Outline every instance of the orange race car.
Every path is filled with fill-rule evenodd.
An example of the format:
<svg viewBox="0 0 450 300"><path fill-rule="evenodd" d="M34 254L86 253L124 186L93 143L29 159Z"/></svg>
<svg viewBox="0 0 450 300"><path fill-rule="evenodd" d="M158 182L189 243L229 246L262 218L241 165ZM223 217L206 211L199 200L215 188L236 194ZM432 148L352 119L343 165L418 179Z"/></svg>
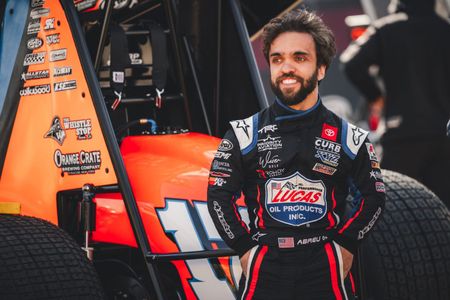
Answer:
<svg viewBox="0 0 450 300"><path fill-rule="evenodd" d="M268 105L251 42L257 40L257 28L276 14L299 5L301 1L275 1L263 4L234 0L129 0L117 1L83 0L5 0L0 6L0 299L235 299L241 272L239 260L220 238L208 213L206 197L210 164L229 121L247 116ZM385 171L388 200L385 214L358 255L355 288L361 299L449 299L450 288L450 213L434 195L417 182L397 173ZM246 210L242 199L238 201L242 216L246 220ZM246 27L253 15L252 40Z"/></svg>

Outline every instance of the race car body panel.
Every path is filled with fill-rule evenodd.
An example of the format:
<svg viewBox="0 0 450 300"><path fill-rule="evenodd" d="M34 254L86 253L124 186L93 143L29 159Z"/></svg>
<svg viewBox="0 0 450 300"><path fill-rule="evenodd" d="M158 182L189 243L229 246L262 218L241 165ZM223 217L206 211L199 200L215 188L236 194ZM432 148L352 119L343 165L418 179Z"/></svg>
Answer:
<svg viewBox="0 0 450 300"><path fill-rule="evenodd" d="M18 104L9 137L5 127L2 128L2 142L8 145L5 156L1 160L3 164L0 183L0 197L2 201L21 201L21 214L37 216L57 224L56 195L58 191L78 188L84 184L104 185L117 183L116 176L99 122L92 95L80 58L80 46L76 44L67 16L60 1L32 1L28 17L23 33L21 46L23 55L16 58L16 67L11 76L12 80L20 83L15 90L7 94L15 99L6 99Z"/></svg>
<svg viewBox="0 0 450 300"><path fill-rule="evenodd" d="M213 225L206 206L206 191L210 165L220 140L203 134L193 133L153 136L131 136L124 139L121 146L121 150L130 179L131 184L148 237L153 252L158 254L221 249L227 248ZM234 299L234 293L240 277L240 266L238 256L213 259L181 260L172 262L176 268L187 299ZM133 247L137 246L121 195L118 193L98 194L95 199L97 206L97 226L92 237L94 241L126 245ZM223 274L219 275L214 270L221 269ZM240 199L241 209L245 210ZM221 291L219 298L217 291Z"/></svg>
<svg viewBox="0 0 450 300"><path fill-rule="evenodd" d="M177 214L164 212L169 201L183 201L192 206L196 202L206 200L207 179L211 162L220 140L206 135L194 133L185 134L153 136L131 136L124 139L121 146L121 150L132 188L142 216L150 242L155 252L176 252L180 250L170 241L164 243L165 233L160 221L162 215L166 223L172 223L181 217ZM100 194L96 196L98 225L93 235L93 239L98 241L136 246L127 215L120 193L114 194Z"/></svg>

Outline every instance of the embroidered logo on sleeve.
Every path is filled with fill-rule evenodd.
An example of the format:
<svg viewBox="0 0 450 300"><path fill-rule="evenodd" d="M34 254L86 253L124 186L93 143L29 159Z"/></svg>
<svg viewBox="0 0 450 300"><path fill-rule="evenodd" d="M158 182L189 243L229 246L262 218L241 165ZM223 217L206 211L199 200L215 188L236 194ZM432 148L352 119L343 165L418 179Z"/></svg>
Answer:
<svg viewBox="0 0 450 300"><path fill-rule="evenodd" d="M375 149L372 143L365 143L367 150L367 151L369 155L369 159L372 161L378 162L378 158L375 152Z"/></svg>
<svg viewBox="0 0 450 300"><path fill-rule="evenodd" d="M386 192L384 183L380 182L375 182L375 187L377 192L385 193Z"/></svg>
<svg viewBox="0 0 450 300"><path fill-rule="evenodd" d="M355 159L356 155L357 155L359 150L367 136L368 136L369 132L362 129L358 127L343 120L343 133L341 139L342 146L345 152L351 159Z"/></svg>
<svg viewBox="0 0 450 300"><path fill-rule="evenodd" d="M226 139L223 139L220 144L218 148L219 151L228 151L233 149L233 145L232 142Z"/></svg>

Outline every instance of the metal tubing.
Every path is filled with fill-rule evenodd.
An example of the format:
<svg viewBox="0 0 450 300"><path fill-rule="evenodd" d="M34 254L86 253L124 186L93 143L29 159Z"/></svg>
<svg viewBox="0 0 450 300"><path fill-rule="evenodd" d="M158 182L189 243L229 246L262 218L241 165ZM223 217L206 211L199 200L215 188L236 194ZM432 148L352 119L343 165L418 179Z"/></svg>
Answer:
<svg viewBox="0 0 450 300"><path fill-rule="evenodd" d="M96 54L94 65L95 73L98 74L100 66L104 48L108 34L108 31L110 19L112 12L113 4L114 0L110 0L107 2L107 6L103 23L100 35L100 41L97 49Z"/></svg>
<svg viewBox="0 0 450 300"><path fill-rule="evenodd" d="M146 258L155 261L167 261L180 260L195 259L210 258L217 257L232 256L237 255L235 251L230 249L223 249L221 250L209 250L195 251L176 253L160 254L148 253Z"/></svg>
<svg viewBox="0 0 450 300"><path fill-rule="evenodd" d="M218 12L217 20L218 18L217 27L217 65L216 76L215 111L215 135L219 137L220 125L220 97L221 89L220 91L221 83L221 56L222 24L222 7L223 3L222 0L218 0L218 9L217 14Z"/></svg>
<svg viewBox="0 0 450 300"><path fill-rule="evenodd" d="M251 77L258 99L261 109L267 108L269 105L262 83L258 67L257 66L252 47L249 38L249 36L242 13L237 0L228 0L231 7L232 14L242 45L243 49L247 62Z"/></svg>
<svg viewBox="0 0 450 300"><path fill-rule="evenodd" d="M123 103L130 104L137 104L141 103L154 102L156 97L150 96L146 98L123 98L121 102ZM167 95L169 96L164 96L164 101L176 101L181 100L183 99L183 95Z"/></svg>
<svg viewBox="0 0 450 300"><path fill-rule="evenodd" d="M193 129L192 124L191 117L187 95L186 84L184 80L183 71L182 58L179 43L178 35L175 26L175 21L173 13L173 8L170 0L162 0L163 5L171 34L170 33L173 48L174 52L177 77L180 84L182 93L184 96L184 104L186 113L186 117L189 129L191 130Z"/></svg>
<svg viewBox="0 0 450 300"><path fill-rule="evenodd" d="M199 99L204 117L207 129L209 135L213 135L212 134L211 128L206 109L204 102L203 96L201 90L195 67L187 38L183 35L183 40L188 60L189 65L191 69L195 85Z"/></svg>
<svg viewBox="0 0 450 300"><path fill-rule="evenodd" d="M141 11L135 14L129 18L124 20L119 23L121 24L125 24L138 18L145 14L150 12L161 6L161 4L159 3L147 9Z"/></svg>

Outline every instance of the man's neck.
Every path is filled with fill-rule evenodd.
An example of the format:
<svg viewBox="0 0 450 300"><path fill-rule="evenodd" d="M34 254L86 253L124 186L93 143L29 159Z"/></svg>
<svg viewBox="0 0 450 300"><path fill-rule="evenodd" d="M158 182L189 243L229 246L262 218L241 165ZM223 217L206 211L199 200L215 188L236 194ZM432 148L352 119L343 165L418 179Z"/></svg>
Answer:
<svg viewBox="0 0 450 300"><path fill-rule="evenodd" d="M311 108L317 103L318 99L318 87L316 87L305 99L305 100L297 104L289 106L291 108L295 110L304 111L305 111Z"/></svg>

